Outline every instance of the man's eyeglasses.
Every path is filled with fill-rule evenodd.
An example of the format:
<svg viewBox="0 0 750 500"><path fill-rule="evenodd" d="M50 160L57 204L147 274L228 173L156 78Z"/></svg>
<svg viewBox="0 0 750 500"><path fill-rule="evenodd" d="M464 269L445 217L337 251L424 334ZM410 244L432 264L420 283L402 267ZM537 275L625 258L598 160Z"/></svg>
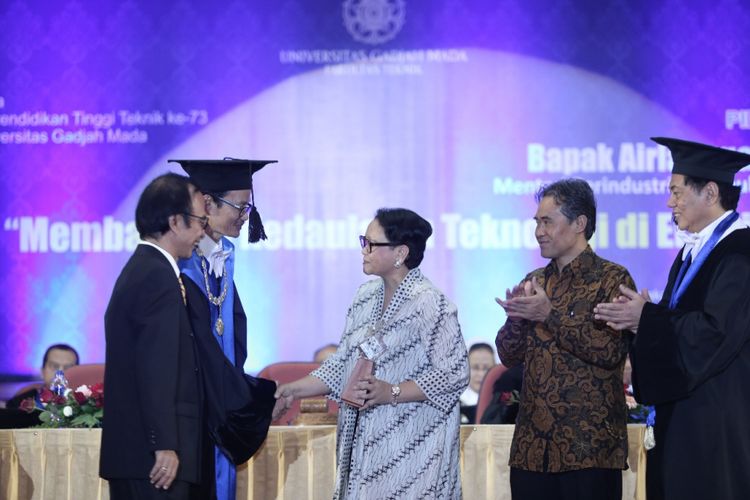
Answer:
<svg viewBox="0 0 750 500"><path fill-rule="evenodd" d="M253 206L252 204L246 203L242 205L238 205L230 201L216 195L215 198L225 203L239 211L239 217L243 217L248 214L251 210Z"/></svg>
<svg viewBox="0 0 750 500"><path fill-rule="evenodd" d="M202 228L202 229L206 229L208 227L209 221L208 217L206 216L199 216L189 213L185 212L184 215L194 219L198 220Z"/></svg>
<svg viewBox="0 0 750 500"><path fill-rule="evenodd" d="M388 246L392 247L400 245L398 243L382 242L373 242L369 240L366 236L360 234L359 238L360 244L362 249L367 249L367 254L372 253L373 247Z"/></svg>

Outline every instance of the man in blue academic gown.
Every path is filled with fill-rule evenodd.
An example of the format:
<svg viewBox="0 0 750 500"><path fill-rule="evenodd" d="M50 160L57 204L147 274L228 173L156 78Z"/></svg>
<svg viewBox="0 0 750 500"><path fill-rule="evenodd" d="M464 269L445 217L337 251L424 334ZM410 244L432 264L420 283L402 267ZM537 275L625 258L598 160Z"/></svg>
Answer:
<svg viewBox="0 0 750 500"><path fill-rule="evenodd" d="M260 446L265 438L271 421L274 404L275 382L244 375L243 367L247 356L247 321L233 278L236 253L230 239L239 236L242 226L249 221L249 238L252 243L265 238L262 222L253 201L252 175L271 161L227 160L177 160L189 175L191 180L204 194L205 209L209 220L205 235L190 258L179 262L185 277L189 315L195 332L206 395L205 410L206 435L210 441L204 442L204 480L204 496L221 500L235 499L236 466L247 461Z"/></svg>
<svg viewBox="0 0 750 500"><path fill-rule="evenodd" d="M669 147L674 161L668 205L679 229L688 233L688 241L673 263L662 299L658 304L651 303L645 290L641 294L621 286L623 295L613 303L599 304L595 310L596 318L606 320L613 328L630 330L636 334L631 350L635 396L642 403L656 406L656 416L654 429L655 447L647 453L647 487L649 500L702 500L709 499L738 500L750 498L750 325L750 230L736 212L741 189L732 185L735 173L750 163L750 155L678 139L654 138L655 142Z"/></svg>

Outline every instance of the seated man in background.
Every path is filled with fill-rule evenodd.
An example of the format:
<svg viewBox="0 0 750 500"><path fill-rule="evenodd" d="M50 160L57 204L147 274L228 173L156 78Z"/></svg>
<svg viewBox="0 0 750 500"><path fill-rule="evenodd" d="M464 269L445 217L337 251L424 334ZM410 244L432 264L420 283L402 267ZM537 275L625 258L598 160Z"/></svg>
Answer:
<svg viewBox="0 0 750 500"><path fill-rule="evenodd" d="M34 405L41 408L39 397L42 388L49 387L57 370L66 370L71 367L78 365L80 361L77 351L69 345L60 343L49 346L45 352L42 365L41 372L43 382L37 387L28 390L16 395L6 402L6 408L13 409L19 408L24 400L29 399L33 399Z"/></svg>
<svg viewBox="0 0 750 500"><path fill-rule="evenodd" d="M461 423L474 423L480 388L483 381L487 373L492 367L496 365L494 350L490 344L484 343L475 343L469 349L468 358L470 369L470 381L469 385L460 397Z"/></svg>
<svg viewBox="0 0 750 500"><path fill-rule="evenodd" d="M492 399L482 415L479 424L515 424L519 408L520 398L520 394L522 389L523 371L524 364L520 364L507 369L500 376L493 385Z"/></svg>

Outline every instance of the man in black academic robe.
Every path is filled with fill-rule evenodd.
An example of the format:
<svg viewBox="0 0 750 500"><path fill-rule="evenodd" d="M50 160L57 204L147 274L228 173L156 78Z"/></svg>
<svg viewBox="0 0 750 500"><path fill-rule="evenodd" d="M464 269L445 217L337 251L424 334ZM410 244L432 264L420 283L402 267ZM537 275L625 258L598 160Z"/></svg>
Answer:
<svg viewBox="0 0 750 500"><path fill-rule="evenodd" d="M187 313L184 288L180 281L176 258L189 256L202 235L206 219L201 196L184 176L167 174L157 178L148 185L139 199L136 211L136 226L142 239L117 279L105 316L106 353L104 382L106 393L100 460L100 475L109 481L111 500L155 498L183 499L200 498L202 406L203 396L194 336Z"/></svg>
<svg viewBox="0 0 750 500"><path fill-rule="evenodd" d="M243 372L247 354L247 320L234 283L234 267L236 256L233 243L227 238L237 238L244 224L249 221L249 238L253 243L265 237L260 218L253 203L252 174L271 162L247 160L226 159L222 160L178 160L193 182L204 194L204 206L209 219L206 234L190 257L179 261L187 291L190 319L196 335L199 361L203 370L203 380L206 388L203 460L206 491L204 497L222 500L233 500L235 496L236 467L249 459L262 444L267 434L276 400L274 396L276 385L273 381L248 376Z"/></svg>
<svg viewBox="0 0 750 500"><path fill-rule="evenodd" d="M688 500L741 500L750 498L750 308L750 229L735 213L741 188L732 186L734 173L750 162L750 155L676 139L654 138L671 149L674 162L668 205L679 228L694 234L672 266L662 300L657 304L647 301L647 293L623 289L623 297L616 303L599 305L595 310L597 319L604 319L617 328L633 330L636 334L631 351L635 395L638 402L656 406L655 447L647 453L647 490L649 499Z"/></svg>
<svg viewBox="0 0 750 500"><path fill-rule="evenodd" d="M277 385L271 381L246 375L243 368L247 355L247 320L238 295L234 295L235 362L230 364L211 333L209 308L205 296L195 283L183 275L187 295L190 323L194 328L206 395L204 403L205 415L204 455L203 464L204 474L214 475L212 444L218 445L236 466L244 463L255 453L265 440L272 417L272 411L276 402L274 395Z"/></svg>

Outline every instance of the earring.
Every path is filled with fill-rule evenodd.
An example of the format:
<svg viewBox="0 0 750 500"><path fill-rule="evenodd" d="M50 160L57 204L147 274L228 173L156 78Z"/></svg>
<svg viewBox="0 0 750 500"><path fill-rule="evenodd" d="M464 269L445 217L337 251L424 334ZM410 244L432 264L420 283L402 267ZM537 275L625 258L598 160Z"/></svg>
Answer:
<svg viewBox="0 0 750 500"><path fill-rule="evenodd" d="M402 267L400 266L402 265L400 260L397 260L394 265L394 267L398 269L398 268Z"/></svg>

